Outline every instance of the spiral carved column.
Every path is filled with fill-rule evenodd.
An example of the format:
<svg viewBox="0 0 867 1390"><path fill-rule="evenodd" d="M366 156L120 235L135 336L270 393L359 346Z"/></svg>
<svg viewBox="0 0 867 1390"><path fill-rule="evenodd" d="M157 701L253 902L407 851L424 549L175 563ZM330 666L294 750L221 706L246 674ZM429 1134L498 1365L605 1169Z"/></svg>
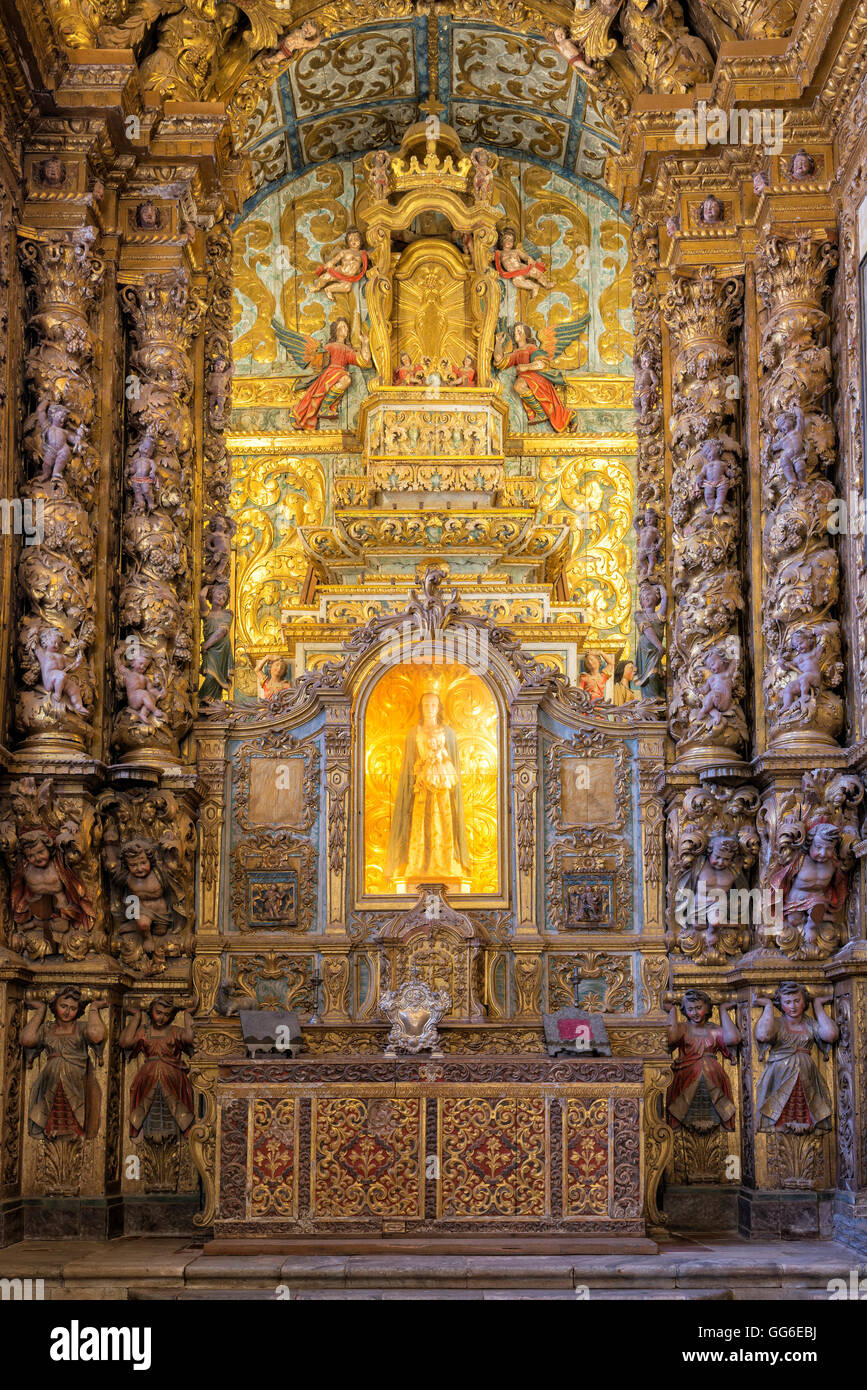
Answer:
<svg viewBox="0 0 867 1390"><path fill-rule="evenodd" d="M793 237L768 236L759 248L756 280L758 293L767 315L762 328L760 360L762 525L762 632L765 650L763 687L769 748L809 754L814 764L817 745L835 747L843 725L841 637L839 618L839 562L828 533L829 509L836 491L825 474L837 459L834 423L823 407L831 382L831 359L826 337L829 320L823 306L838 253L829 241L815 241L807 233Z"/></svg>
<svg viewBox="0 0 867 1390"><path fill-rule="evenodd" d="M740 617L744 605L739 543L742 478L741 447L735 437L738 392L732 388L735 359L733 338L742 316L743 283L739 278L717 279L708 266L692 276L676 276L663 303L663 314L671 333L673 350L671 444L674 465L671 486L673 612L670 616L670 662L672 681L669 723L681 769L739 762L746 746L747 730L742 704L744 693L744 658Z"/></svg>
<svg viewBox="0 0 867 1390"><path fill-rule="evenodd" d="M18 653L21 681L16 702L16 724L26 739L26 748L76 757L91 751L95 689L93 654L95 635L95 510L101 478L94 441L96 396L92 315L101 293L104 263L93 247L93 229L25 234L19 242L20 261L30 288L29 345L25 359L25 378L29 399L23 424L22 450L29 477L20 492L32 508L27 543L22 546L17 570L24 606L18 625Z"/></svg>
<svg viewBox="0 0 867 1390"><path fill-rule="evenodd" d="M191 560L192 492L194 436L191 406L194 373L188 349L201 323L203 307L182 270L147 275L141 285L128 286L121 292L122 304L129 317L132 343L127 372L132 384L126 450L126 489L123 532L124 566L119 604L120 639L113 656L120 702L112 740L123 761L160 766L178 762L180 741L191 726L190 679L194 645Z"/></svg>

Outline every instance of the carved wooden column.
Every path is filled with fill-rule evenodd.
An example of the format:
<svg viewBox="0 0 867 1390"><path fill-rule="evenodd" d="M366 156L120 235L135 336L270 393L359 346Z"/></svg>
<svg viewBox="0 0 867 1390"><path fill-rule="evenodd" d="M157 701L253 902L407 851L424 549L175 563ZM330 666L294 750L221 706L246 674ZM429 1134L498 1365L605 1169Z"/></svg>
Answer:
<svg viewBox="0 0 867 1390"><path fill-rule="evenodd" d="M348 824L348 801L350 777L351 730L349 697L324 691L321 696L325 712L326 848L327 873L325 935L346 937L347 932L347 867L351 851Z"/></svg>
<svg viewBox="0 0 867 1390"><path fill-rule="evenodd" d="M860 939L849 942L827 966L825 973L834 986L834 1016L841 1032L836 1048L837 1143L836 1148L837 1176L834 1209L834 1235L867 1255L867 1104L867 1051L864 1044L867 1037L867 942Z"/></svg>
<svg viewBox="0 0 867 1390"><path fill-rule="evenodd" d="M198 908L196 918L195 954L192 969L192 983L197 1002L196 1015L203 1018L214 1011L222 972L219 908L220 873L225 811L225 737L222 730L199 734L197 772L205 788L205 794L198 810Z"/></svg>
<svg viewBox="0 0 867 1390"><path fill-rule="evenodd" d="M18 625L19 689L16 704L16 724L26 740L25 751L80 758L93 747L97 679L93 657L96 631L97 538L93 519L102 487L111 486L99 468L93 317L102 289L104 265L95 247L96 232L91 226L72 230L22 233L19 244L20 259L30 291L28 325L30 342L25 359L27 398L21 447L30 477L20 490L33 505L35 542L22 547L17 571L24 607Z"/></svg>
<svg viewBox="0 0 867 1390"><path fill-rule="evenodd" d="M834 425L823 407L831 385L831 358L827 342L828 316L823 307L838 254L829 240L814 240L810 233L788 236L767 235L758 248L756 285L765 313L761 340L760 412L762 511L762 594L763 684L768 748L803 754L813 766L821 746L835 748L843 725L841 637L838 617L839 563L828 533L828 511L836 490L825 474L837 460Z"/></svg>
<svg viewBox="0 0 867 1390"><path fill-rule="evenodd" d="M664 802L661 794L664 775L664 737L641 736L638 747L638 768L640 807L641 862L643 870L641 945L648 948L641 958L641 985L645 1012L657 1014L662 1011L662 997L668 982L669 970L664 944Z"/></svg>
<svg viewBox="0 0 867 1390"><path fill-rule="evenodd" d="M516 936L536 936L539 931L537 915L537 867L540 850L540 825L538 812L539 764L538 709L542 696L538 691L522 692L515 697L510 710L512 753L512 779L515 852L516 915Z"/></svg>
<svg viewBox="0 0 867 1390"><path fill-rule="evenodd" d="M17 457L17 411L20 387L22 350L23 289L19 267L16 263L14 226L15 198L14 190L18 182L17 172L10 171L0 154L0 324L5 328L0 334L0 494L10 502L10 511L14 515L16 500L21 508L22 523L24 518L24 499L21 495L21 485L24 481ZM4 526L0 539L0 620L0 670L7 673L13 668L16 636L13 608L19 541L10 526ZM13 682L9 679L0 682L0 757L11 740L15 694Z"/></svg>
<svg viewBox="0 0 867 1390"><path fill-rule="evenodd" d="M632 303L635 332L634 360L636 377L634 395L638 444L636 463L638 535L637 546L637 579L640 584L665 585L665 520L666 514L662 328L661 309L657 278L659 267L659 242L657 228L650 223L637 221L632 226Z"/></svg>
<svg viewBox="0 0 867 1390"><path fill-rule="evenodd" d="M228 218L224 215L206 234L205 245L207 280L204 328L204 419L201 497L202 553L201 577L205 585L230 582L231 577L231 541L235 525L228 513L230 486L230 461L225 438L231 417L232 343L232 244Z"/></svg>
<svg viewBox="0 0 867 1390"><path fill-rule="evenodd" d="M180 741L191 725L190 682L195 637L189 544L191 535L193 423L190 405L194 380L189 350L200 323L204 306L191 290L188 273L180 269L146 276L140 284L125 287L121 300L129 317L132 346L128 365L132 384L126 447L126 491L123 530L124 560L118 609L120 638L113 657L120 702L112 739L122 761L162 768L180 760Z"/></svg>
<svg viewBox="0 0 867 1390"><path fill-rule="evenodd" d="M676 275L663 303L663 314L670 331L673 360L670 436L674 468L671 483L672 553L672 611L669 615L670 706L669 723L680 769L740 763L746 746L747 728L742 705L744 689L744 658L740 615L744 604L739 542L742 476L741 447L732 434L737 428L737 392L731 389L735 364L734 333L741 320L743 285L738 277L717 278L708 266L691 275Z"/></svg>

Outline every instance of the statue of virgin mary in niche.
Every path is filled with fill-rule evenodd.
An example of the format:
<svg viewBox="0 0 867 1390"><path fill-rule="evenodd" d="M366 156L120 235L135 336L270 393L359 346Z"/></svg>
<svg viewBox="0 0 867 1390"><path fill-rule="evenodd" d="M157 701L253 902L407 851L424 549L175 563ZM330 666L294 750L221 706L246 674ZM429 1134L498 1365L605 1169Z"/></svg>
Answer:
<svg viewBox="0 0 867 1390"><path fill-rule="evenodd" d="M395 884L397 892L406 891L419 882L438 882L459 891L469 891L470 861L466 831L458 749L455 731L445 722L442 702L436 690L430 688L421 696L418 722L410 729L406 737L384 872Z"/></svg>

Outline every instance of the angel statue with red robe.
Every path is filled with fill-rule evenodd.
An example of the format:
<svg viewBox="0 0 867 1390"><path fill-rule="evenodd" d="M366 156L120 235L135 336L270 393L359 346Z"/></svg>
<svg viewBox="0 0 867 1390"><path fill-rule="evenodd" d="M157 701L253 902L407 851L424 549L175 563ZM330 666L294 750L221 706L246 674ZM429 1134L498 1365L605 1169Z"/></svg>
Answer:
<svg viewBox="0 0 867 1390"><path fill-rule="evenodd" d="M533 425L547 421L556 433L577 431L580 418L577 411L567 407L557 389L566 386L562 372L551 367L552 360L563 354L588 326L591 315L585 314L582 318L542 329L537 338L530 325L519 322L514 325L511 352L507 345L505 335L499 333L495 339L494 366L500 371L513 367L516 372L513 389L523 406L529 424Z"/></svg>
<svg viewBox="0 0 867 1390"><path fill-rule="evenodd" d="M349 319L341 317L331 324L328 339L321 347L312 337L287 329L276 320L272 320L272 326L277 338L299 367L312 369L316 373L313 378L299 384L304 388L291 413L292 427L299 430L316 430L320 417L333 422L337 417L339 404L352 382L348 367L368 367L372 365L368 336L362 332L360 351L351 345L351 327Z"/></svg>
<svg viewBox="0 0 867 1390"><path fill-rule="evenodd" d="M194 1038L192 1022L189 1012L183 1012L183 1026L173 1026L172 1021L180 1006L167 996L156 996L146 1010L147 1021L143 1022L141 1007L135 1007L118 1038L119 1047L131 1050L131 1058L142 1056L145 1060L133 1079L130 1088L130 1138L168 1138L187 1131L195 1119L193 1094L185 1055L193 1052Z"/></svg>
<svg viewBox="0 0 867 1390"><path fill-rule="evenodd" d="M666 1112L668 1123L673 1129L682 1128L705 1132L721 1127L730 1131L735 1127L735 1107L730 1083L717 1056L722 1056L733 1063L742 1036L728 1014L731 1004L720 1004L721 1027L710 1023L713 1005L710 995L699 989L691 988L685 991L681 1006L686 1022L678 1023L675 1006L670 1009L667 1042L669 1050L677 1054L673 1064L673 1078L666 1095Z"/></svg>

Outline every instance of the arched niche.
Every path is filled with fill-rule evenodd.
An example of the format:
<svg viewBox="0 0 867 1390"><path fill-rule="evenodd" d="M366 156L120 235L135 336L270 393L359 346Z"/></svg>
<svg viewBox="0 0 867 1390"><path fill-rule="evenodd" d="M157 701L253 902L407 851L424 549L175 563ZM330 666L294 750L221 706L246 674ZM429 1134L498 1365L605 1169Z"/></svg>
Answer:
<svg viewBox="0 0 867 1390"><path fill-rule="evenodd" d="M353 895L358 908L411 904L427 884L440 883L461 906L507 906L510 842L509 704L516 678L487 644L487 631L456 626L427 639L419 634L408 640L398 629L360 671L352 701ZM431 769L450 762L458 781L439 797L428 783ZM437 727L444 735L433 739L424 725L423 698L436 693L441 706ZM452 860L444 862L445 832L451 832Z"/></svg>

